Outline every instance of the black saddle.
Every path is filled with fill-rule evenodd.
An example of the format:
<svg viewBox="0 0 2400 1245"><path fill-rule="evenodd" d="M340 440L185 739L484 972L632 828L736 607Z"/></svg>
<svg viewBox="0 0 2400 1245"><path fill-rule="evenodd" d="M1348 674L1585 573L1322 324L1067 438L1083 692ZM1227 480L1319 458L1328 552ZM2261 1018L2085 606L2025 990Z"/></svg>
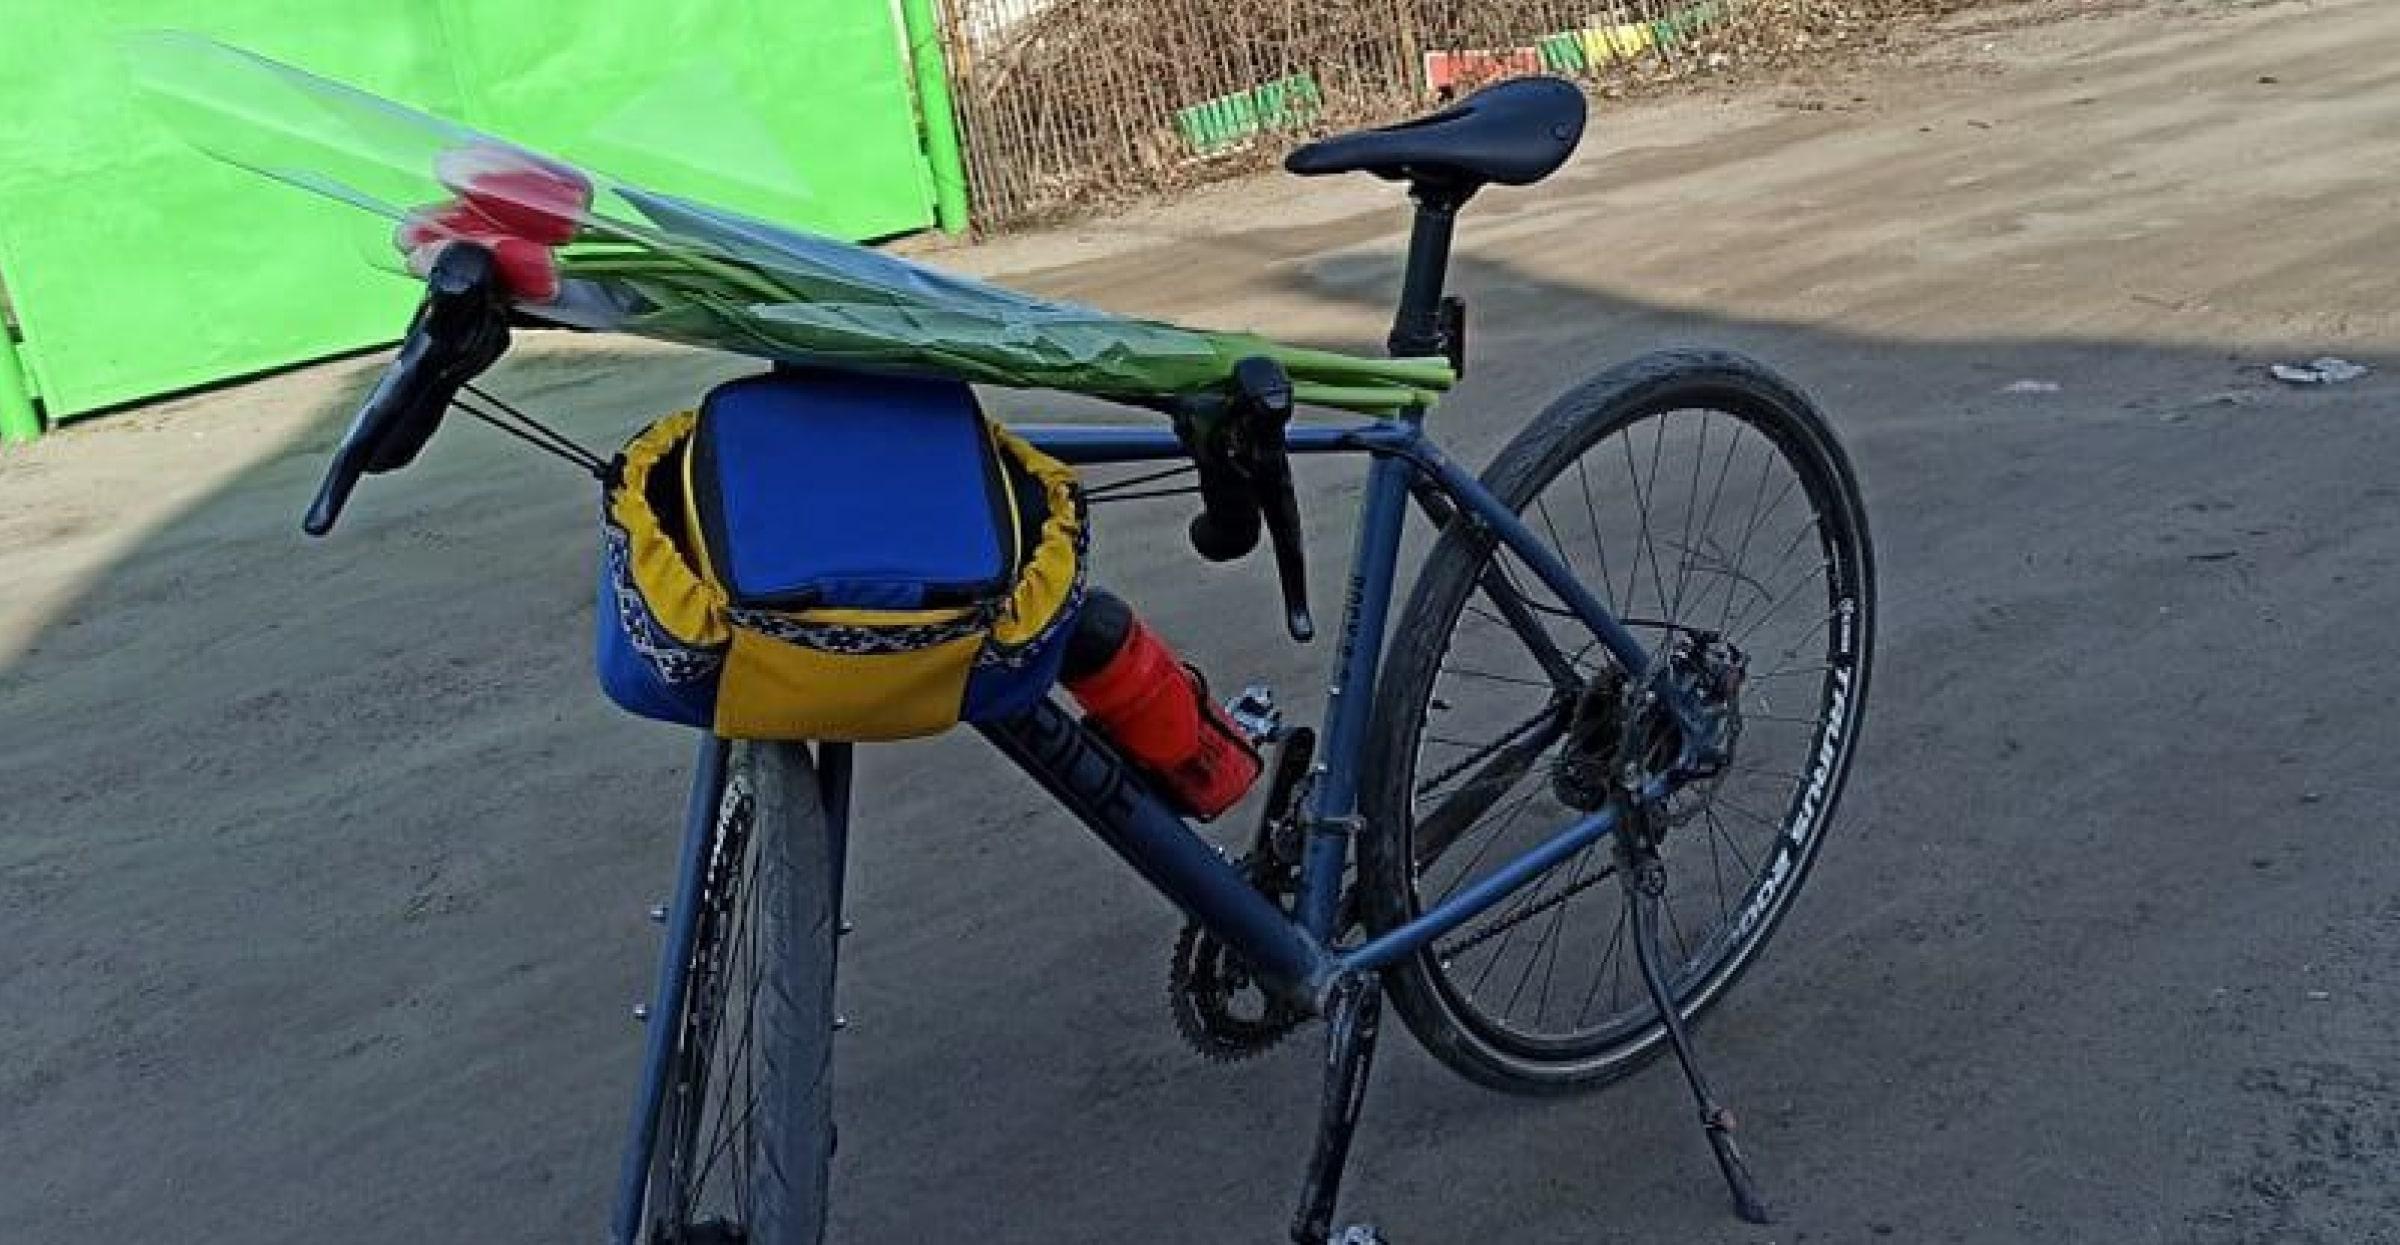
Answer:
<svg viewBox="0 0 2400 1245"><path fill-rule="evenodd" d="M1515 78L1486 88L1439 112L1393 125L1328 137L1294 150L1284 163L1288 172L1308 176L1365 170L1387 180L1403 180L1468 194L1483 184L1524 185L1536 182L1558 169L1574 151L1585 127L1586 105L1581 90L1556 76Z"/></svg>

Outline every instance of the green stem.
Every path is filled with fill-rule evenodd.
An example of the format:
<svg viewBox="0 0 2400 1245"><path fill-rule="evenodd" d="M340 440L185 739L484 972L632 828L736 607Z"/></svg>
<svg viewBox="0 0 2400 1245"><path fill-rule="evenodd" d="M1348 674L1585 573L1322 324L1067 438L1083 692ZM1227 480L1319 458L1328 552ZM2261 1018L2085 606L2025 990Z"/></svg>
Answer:
<svg viewBox="0 0 2400 1245"><path fill-rule="evenodd" d="M1339 386L1305 382L1294 382L1294 398L1300 404L1346 409L1368 414L1392 414L1413 406L1431 407L1436 399L1436 394L1400 386L1376 387Z"/></svg>
<svg viewBox="0 0 2400 1245"><path fill-rule="evenodd" d="M699 253L687 245L679 245L665 235L625 222L596 217L584 221L585 230L600 233L605 239L635 242L646 246L655 253L696 271L706 272L750 293L774 302L801 301L792 291L778 285L753 268L736 262L719 260Z"/></svg>
<svg viewBox="0 0 2400 1245"><path fill-rule="evenodd" d="M1438 358L1369 358L1314 349L1269 343L1267 351L1298 379L1305 378L1325 382L1361 381L1371 383L1396 383L1437 390L1450 388L1455 382L1455 375L1447 360Z"/></svg>

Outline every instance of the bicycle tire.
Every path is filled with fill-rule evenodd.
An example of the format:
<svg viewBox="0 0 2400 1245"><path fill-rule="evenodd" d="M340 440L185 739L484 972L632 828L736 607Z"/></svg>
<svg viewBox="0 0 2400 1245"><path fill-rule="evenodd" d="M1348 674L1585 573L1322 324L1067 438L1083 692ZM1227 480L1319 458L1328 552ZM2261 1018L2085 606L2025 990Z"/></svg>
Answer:
<svg viewBox="0 0 2400 1245"><path fill-rule="evenodd" d="M1699 964L1673 983L1680 1010L1693 1021L1720 1000L1771 939L1816 860L1848 774L1863 722L1874 633L1873 555L1854 472L1828 423L1800 391L1752 360L1722 352L1668 352L1643 357L1601 373L1558 399L1501 451L1481 480L1512 512L1524 512L1572 470L1590 499L1584 456L1623 432L1630 469L1636 428L1657 418L1654 447L1665 444L1669 414L1693 411L1722 413L1756 430L1799 476L1827 551L1828 620L1849 608L1853 615L1826 628L1826 715L1813 738L1805 778L1743 898L1738 927L1710 962ZM1395 929L1423 909L1418 886L1436 859L1420 860L1414 846L1422 744L1446 654L1480 580L1495 564L1496 546L1468 524L1452 523L1437 543L1400 617L1371 726L1361 802L1367 825L1359 846L1361 912L1371 932ZM1426 1049L1459 1074L1497 1090L1541 1094L1596 1088L1628 1075L1664 1050L1664 1028L1653 1009L1619 1035L1577 1043L1511 1034L1462 1002L1438 940L1386 972L1390 994L1403 1020ZM1622 596L1639 597L1637 554L1626 593L1598 593L1624 619ZM1580 903L1581 864L1556 904ZM1657 483L1659 449L1653 448L1651 475ZM1601 588L1614 585L1604 560ZM1709 425L1700 430L1704 467ZM1729 578L1742 579L1738 559Z"/></svg>
<svg viewBox="0 0 2400 1245"><path fill-rule="evenodd" d="M824 806L807 751L798 743L732 743L718 800L717 831L683 1015L676 1018L681 1037L656 1140L648 1198L651 1245L818 1245L823 1240L832 1139L830 1103L838 887ZM726 1185L709 1184L724 1161Z"/></svg>

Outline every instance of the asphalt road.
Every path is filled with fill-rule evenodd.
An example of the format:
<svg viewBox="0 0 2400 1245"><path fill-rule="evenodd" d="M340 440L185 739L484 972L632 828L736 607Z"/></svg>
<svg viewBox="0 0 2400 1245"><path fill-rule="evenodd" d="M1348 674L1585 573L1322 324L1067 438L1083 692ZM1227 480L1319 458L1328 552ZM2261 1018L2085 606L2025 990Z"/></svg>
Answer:
<svg viewBox="0 0 2400 1245"><path fill-rule="evenodd" d="M1785 1221L1759 1230L1733 1221L1668 1065L1598 1097L1528 1104L1455 1081L1393 1029L1370 1102L1350 1203L1407 1242L2399 1242L2400 868L2390 833L2400 706L2400 330L2391 261L2400 240L2400 9L2371 0L2269 4L2159 3L2047 24L1978 19L1890 66L1599 111L1583 156L1550 185L1478 201L1463 226L1456 285L1475 304L1477 367L1437 430L1480 461L1552 394L1607 360L1671 343L1733 346L1775 363L1831 410L1863 469L1884 566L1883 644L1863 760L1820 870L1763 965L1715 1017L1704 1041ZM294 374L69 430L0 465L0 1241L35 1243L597 1240L638 1044L628 1012L647 976L689 741L607 710L587 674L592 499L571 476L462 426L407 479L369 486L342 541L303 543L295 516L365 365ZM1234 1071L1202 1065L1176 1043L1161 1001L1172 914L967 736L870 754L843 974L838 1241L1275 1241L1309 1141L1315 1066L1300 1043ZM1378 339L1404 218L1387 189L1266 183L951 258L1040 288L1115 306L1362 345ZM1262 675L1303 697L1326 654L1280 641L1266 568L1201 569L1169 508L1104 511L1102 572L1222 682ZM499 384L592 440L611 440L737 365L660 351L547 347L510 363ZM1320 575L1335 582L1352 477L1307 476ZM2324 353L2373 364L2373 377L2317 392L2278 386L2262 367Z"/></svg>

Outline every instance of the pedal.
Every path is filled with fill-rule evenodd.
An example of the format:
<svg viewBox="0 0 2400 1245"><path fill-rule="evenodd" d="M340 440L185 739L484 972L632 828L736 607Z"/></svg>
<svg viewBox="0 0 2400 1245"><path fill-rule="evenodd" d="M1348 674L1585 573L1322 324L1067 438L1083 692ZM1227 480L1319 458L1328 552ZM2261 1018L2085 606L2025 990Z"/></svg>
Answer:
<svg viewBox="0 0 2400 1245"><path fill-rule="evenodd" d="M1253 745L1262 747L1282 738L1285 729L1282 712L1276 703L1271 687L1264 684L1251 684L1225 705L1227 714Z"/></svg>

